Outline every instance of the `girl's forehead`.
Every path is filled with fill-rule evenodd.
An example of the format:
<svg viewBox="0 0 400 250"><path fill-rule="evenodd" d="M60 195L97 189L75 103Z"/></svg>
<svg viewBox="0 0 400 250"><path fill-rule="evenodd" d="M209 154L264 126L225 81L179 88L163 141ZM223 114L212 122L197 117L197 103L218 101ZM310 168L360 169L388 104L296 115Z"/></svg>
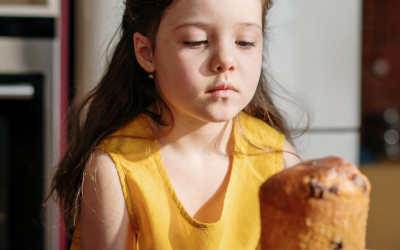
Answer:
<svg viewBox="0 0 400 250"><path fill-rule="evenodd" d="M173 25L180 25L181 22L200 22L212 24L231 23L231 24L238 23L257 23L262 27L262 17L264 2L264 0L178 0L167 9L160 24Z"/></svg>

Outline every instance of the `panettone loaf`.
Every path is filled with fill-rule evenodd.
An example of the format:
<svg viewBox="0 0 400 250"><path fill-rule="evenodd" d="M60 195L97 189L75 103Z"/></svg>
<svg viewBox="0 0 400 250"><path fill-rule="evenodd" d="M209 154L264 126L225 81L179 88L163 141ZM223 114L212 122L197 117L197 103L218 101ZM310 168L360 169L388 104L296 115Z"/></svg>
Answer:
<svg viewBox="0 0 400 250"><path fill-rule="evenodd" d="M269 178L260 188L260 203L262 227L260 243L263 250L336 250L340 249L349 250L364 250L365 246L367 219L369 207L369 198L371 186L367 178L353 165L342 159L334 157L329 157L305 162L283 171Z"/></svg>

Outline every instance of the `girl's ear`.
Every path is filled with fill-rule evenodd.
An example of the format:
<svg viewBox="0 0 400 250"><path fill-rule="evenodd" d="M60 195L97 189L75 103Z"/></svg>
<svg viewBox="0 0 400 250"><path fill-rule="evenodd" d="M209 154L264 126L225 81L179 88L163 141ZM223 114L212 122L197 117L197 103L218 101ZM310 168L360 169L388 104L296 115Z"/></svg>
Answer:
<svg viewBox="0 0 400 250"><path fill-rule="evenodd" d="M153 59L152 49L151 45L149 41L145 36L138 32L134 33L133 38L134 45L136 58L138 62L144 70L150 73L155 71L155 67Z"/></svg>

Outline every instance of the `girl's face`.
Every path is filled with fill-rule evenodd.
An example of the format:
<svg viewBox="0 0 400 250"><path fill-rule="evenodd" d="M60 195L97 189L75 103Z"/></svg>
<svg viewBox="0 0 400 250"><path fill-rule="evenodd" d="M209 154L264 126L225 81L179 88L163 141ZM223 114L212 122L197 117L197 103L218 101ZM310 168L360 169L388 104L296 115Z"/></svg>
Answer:
<svg viewBox="0 0 400 250"><path fill-rule="evenodd" d="M156 38L156 47L152 57L154 63L159 89L163 98L171 110L175 118L188 118L208 122L218 122L230 120L249 103L255 92L260 76L262 60L263 43L262 28L262 0L179 0L168 9L161 21Z"/></svg>

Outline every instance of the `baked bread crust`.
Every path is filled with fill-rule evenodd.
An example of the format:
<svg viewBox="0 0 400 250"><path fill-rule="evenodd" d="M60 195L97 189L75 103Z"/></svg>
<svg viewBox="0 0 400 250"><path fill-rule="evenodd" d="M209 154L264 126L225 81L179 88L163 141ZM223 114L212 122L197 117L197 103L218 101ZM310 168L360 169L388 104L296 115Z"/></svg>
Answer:
<svg viewBox="0 0 400 250"><path fill-rule="evenodd" d="M336 250L340 249L357 250L364 250L365 246L367 219L369 207L371 186L369 181L355 166L340 158L330 157L305 162L283 171L269 178L260 188L260 202L262 227L260 242L263 250L273 249L278 250Z"/></svg>

